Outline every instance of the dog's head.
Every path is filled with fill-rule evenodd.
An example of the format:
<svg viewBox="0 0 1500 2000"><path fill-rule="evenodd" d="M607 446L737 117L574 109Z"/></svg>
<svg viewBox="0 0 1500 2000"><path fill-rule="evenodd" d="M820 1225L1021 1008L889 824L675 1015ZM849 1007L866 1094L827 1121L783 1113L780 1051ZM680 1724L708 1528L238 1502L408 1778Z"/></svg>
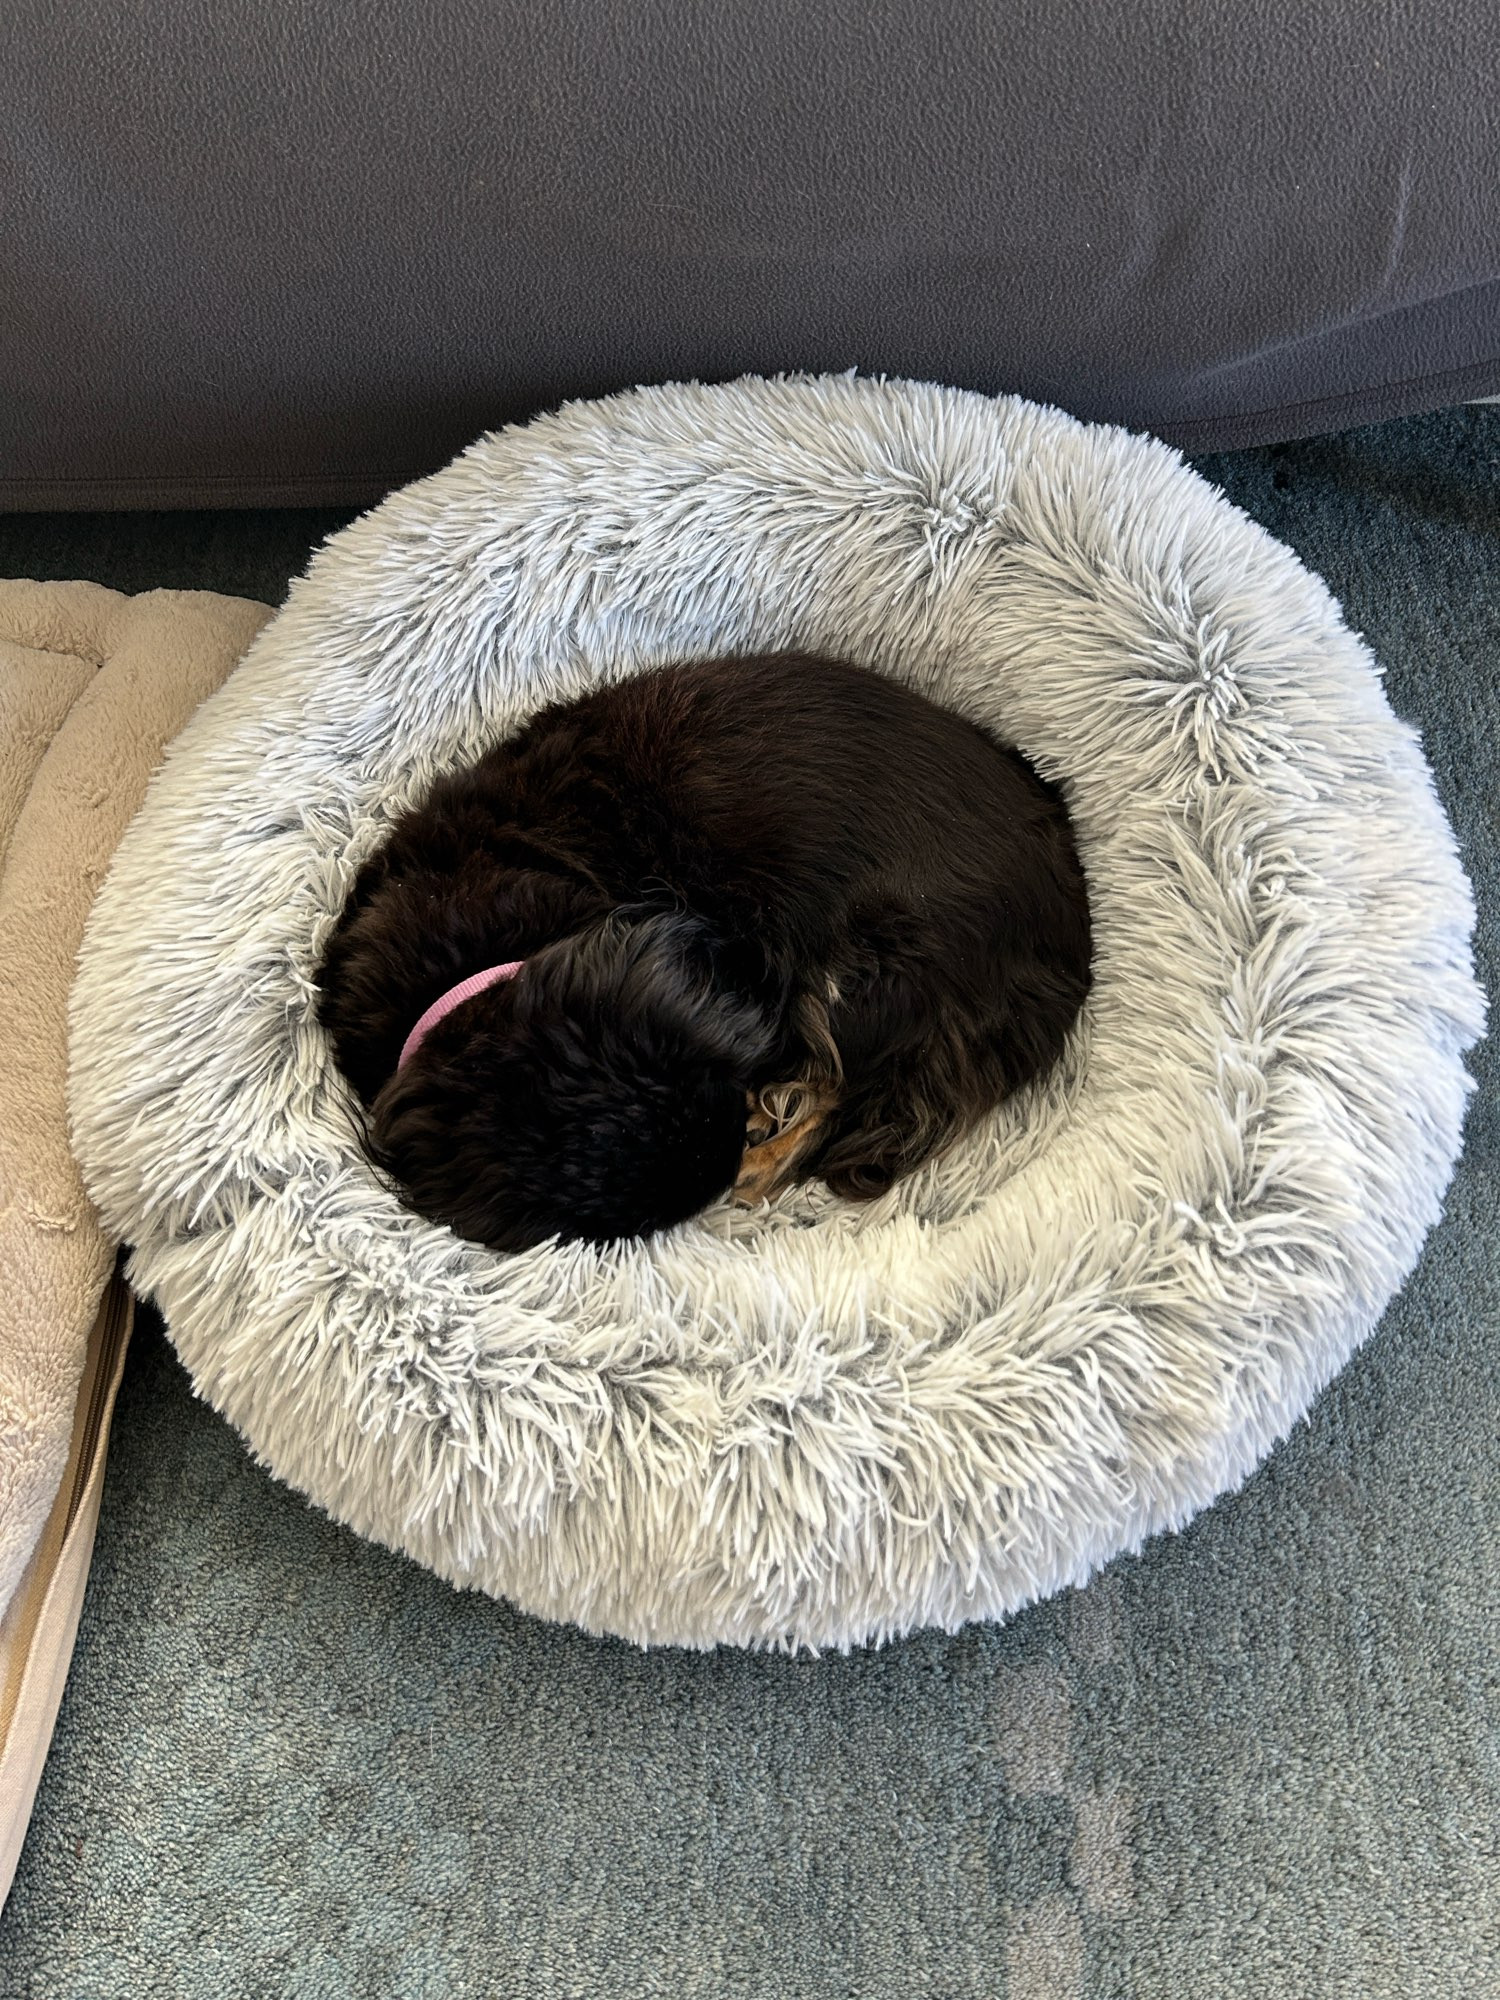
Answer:
<svg viewBox="0 0 1500 2000"><path fill-rule="evenodd" d="M497 1250L518 1251L553 1237L601 1242L641 1235L681 1222L726 1191L735 1179L746 1142L747 1091L773 1042L772 1015L723 979L713 937L695 920L679 914L613 914L532 953L515 977L475 995L433 1026L409 1060L382 1085L370 1106L371 1151L417 1211Z"/></svg>

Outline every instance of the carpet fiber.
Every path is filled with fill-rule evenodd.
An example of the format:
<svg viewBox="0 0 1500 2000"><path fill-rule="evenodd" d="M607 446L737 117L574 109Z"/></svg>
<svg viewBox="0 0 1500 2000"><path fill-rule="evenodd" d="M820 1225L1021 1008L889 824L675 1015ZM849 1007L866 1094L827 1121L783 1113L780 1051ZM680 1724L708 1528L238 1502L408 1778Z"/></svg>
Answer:
<svg viewBox="0 0 1500 2000"><path fill-rule="evenodd" d="M0 1937L0 1995L518 1996L1015 1996L1015 2000L1461 1995L1484 1990L1500 1962L1493 1636L1500 1317L1500 1079L1488 1044L1448 1216L1380 1330L1261 1473L1183 1532L1011 1623L839 1659L634 1652L467 1597L330 1524L256 1470L228 1429L196 1402L160 1334L142 1330L121 1396L94 1569L56 1742ZM1494 992L1500 940L1500 411L1474 409L1206 463L1202 469L1326 578L1386 665L1392 706L1419 726L1480 899L1480 978ZM128 589L170 582L278 597L288 572L332 519L178 517L0 521L0 574L86 575Z"/></svg>

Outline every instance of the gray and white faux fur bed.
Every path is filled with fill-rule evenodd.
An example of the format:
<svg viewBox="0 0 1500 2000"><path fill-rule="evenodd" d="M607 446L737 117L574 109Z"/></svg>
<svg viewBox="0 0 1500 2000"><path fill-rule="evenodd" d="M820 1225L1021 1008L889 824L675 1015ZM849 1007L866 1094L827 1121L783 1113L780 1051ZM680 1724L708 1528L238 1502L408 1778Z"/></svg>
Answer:
<svg viewBox="0 0 1500 2000"><path fill-rule="evenodd" d="M1159 444L1016 401L841 377L634 392L497 434L338 535L171 752L94 908L72 1007L74 1140L91 1189L199 1386L274 1471L361 1532L533 1611L650 1642L843 1645L1005 1613L1187 1517L1243 1478L1373 1327L1434 1222L1457 1151L1481 1004L1470 970L1471 899L1414 734L1391 716L1374 663L1317 578ZM644 1245L492 1256L405 1212L363 1162L347 1091L315 1020L313 970L357 867L436 772L472 756L543 701L675 656L785 646L827 650L905 678L1018 744L1068 792L1093 897L1098 981L1065 1070L872 1210L806 1192L750 1217L723 1209Z"/></svg>

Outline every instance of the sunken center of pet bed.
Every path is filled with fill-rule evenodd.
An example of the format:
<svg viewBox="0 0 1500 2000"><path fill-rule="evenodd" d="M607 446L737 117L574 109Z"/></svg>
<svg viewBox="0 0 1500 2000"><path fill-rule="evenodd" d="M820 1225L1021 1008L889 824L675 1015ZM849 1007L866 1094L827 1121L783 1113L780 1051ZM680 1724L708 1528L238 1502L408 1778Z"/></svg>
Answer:
<svg viewBox="0 0 1500 2000"><path fill-rule="evenodd" d="M497 434L338 535L171 754L98 899L74 997L74 1136L90 1187L198 1383L273 1469L358 1530L531 1609L649 1642L841 1645L1008 1611L1187 1516L1245 1475L1373 1326L1435 1219L1457 1149L1480 1008L1469 965L1470 897L1414 736L1389 713L1373 663L1320 582L1160 445L1009 399L842 378L637 392ZM1090 888L1096 983L1064 1064L955 1149L866 1209L811 1187L748 1215L726 1204L650 1242L493 1255L409 1214L372 1173L316 1011L315 969L359 866L436 774L471 760L544 703L672 658L781 650L824 652L900 676L1015 745L1065 792Z"/></svg>

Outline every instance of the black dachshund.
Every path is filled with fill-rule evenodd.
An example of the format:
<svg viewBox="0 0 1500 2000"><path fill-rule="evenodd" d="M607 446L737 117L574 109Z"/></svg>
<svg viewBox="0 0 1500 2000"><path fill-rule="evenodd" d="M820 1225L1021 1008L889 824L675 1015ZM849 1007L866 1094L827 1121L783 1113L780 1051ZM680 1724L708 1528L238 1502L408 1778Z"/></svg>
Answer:
<svg viewBox="0 0 1500 2000"><path fill-rule="evenodd" d="M513 738L437 784L361 872L321 967L321 1011L339 1062L367 1109L369 1150L415 1210L497 1250L520 1250L552 1237L604 1242L677 1224L729 1190L752 1203L814 1176L852 1200L872 1198L945 1146L1058 1056L1089 986L1090 928L1084 883L1062 801L1013 750L891 679L830 659L791 654L672 665L542 710Z"/></svg>

